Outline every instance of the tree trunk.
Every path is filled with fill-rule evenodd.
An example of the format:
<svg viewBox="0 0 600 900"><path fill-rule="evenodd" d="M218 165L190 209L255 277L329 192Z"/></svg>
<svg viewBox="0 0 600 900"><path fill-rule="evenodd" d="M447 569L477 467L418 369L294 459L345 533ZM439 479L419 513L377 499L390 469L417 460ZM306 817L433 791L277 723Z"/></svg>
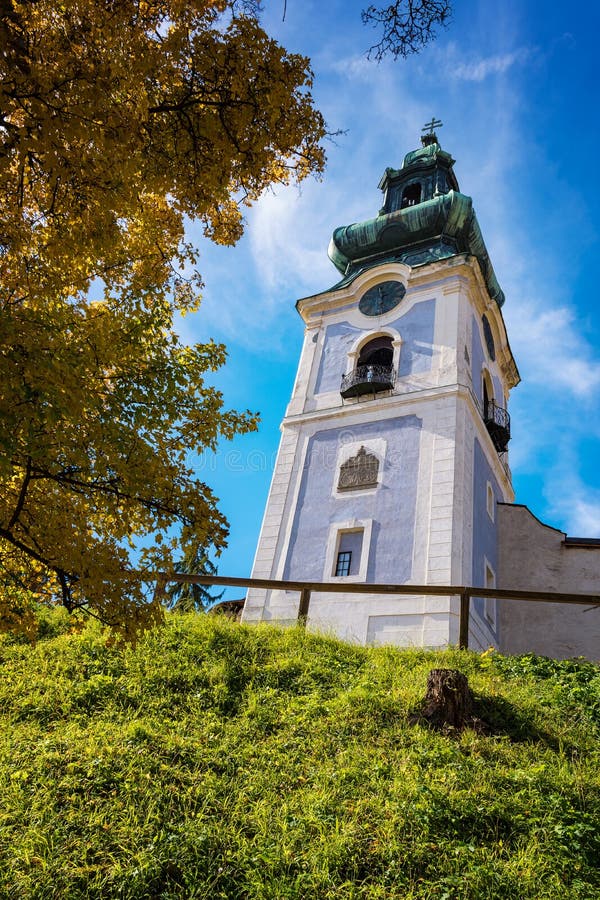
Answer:
<svg viewBox="0 0 600 900"><path fill-rule="evenodd" d="M452 669L434 669L429 672L426 695L418 718L425 719L432 726L439 729L450 728L461 729L473 723L474 699L466 677L460 671Z"/></svg>

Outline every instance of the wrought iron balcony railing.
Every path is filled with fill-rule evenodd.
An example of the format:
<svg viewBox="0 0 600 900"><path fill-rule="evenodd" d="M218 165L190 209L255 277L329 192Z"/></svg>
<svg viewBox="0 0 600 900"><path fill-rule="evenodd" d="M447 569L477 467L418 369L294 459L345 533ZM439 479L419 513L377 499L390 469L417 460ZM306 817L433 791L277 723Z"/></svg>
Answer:
<svg viewBox="0 0 600 900"><path fill-rule="evenodd" d="M393 366L378 365L374 364L359 366L351 372L343 376L340 389L341 397L345 399L392 390L395 383L396 374Z"/></svg>
<svg viewBox="0 0 600 900"><path fill-rule="evenodd" d="M510 428L510 417L508 411L496 405L495 401L488 401L484 408L483 415L484 422L491 437L497 452L502 453L506 451L511 437Z"/></svg>

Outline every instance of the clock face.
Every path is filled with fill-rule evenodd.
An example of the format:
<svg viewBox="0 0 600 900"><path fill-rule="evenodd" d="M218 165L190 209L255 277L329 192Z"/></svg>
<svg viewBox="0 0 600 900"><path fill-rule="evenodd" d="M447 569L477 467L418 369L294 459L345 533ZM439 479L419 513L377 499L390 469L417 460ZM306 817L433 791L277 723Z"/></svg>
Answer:
<svg viewBox="0 0 600 900"><path fill-rule="evenodd" d="M405 295L406 291L405 285L399 281L386 281L372 287L364 293L359 302L359 309L364 315L371 316L378 316L388 312L398 305Z"/></svg>

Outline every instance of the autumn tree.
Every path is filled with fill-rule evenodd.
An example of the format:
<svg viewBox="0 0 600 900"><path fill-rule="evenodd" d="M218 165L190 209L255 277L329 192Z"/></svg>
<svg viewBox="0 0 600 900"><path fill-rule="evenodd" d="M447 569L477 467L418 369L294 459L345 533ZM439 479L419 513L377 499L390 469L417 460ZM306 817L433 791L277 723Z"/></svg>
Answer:
<svg viewBox="0 0 600 900"><path fill-rule="evenodd" d="M322 169L324 124L311 99L311 71L306 58L288 53L262 30L253 4L213 0L0 0L0 628L27 621L27 596L61 601L69 610L84 608L130 638L160 618L160 605L146 601L139 580L129 576L131 546L144 542L143 567L171 569L174 544L159 537L175 524L182 528L184 547L191 542L220 551L228 529L209 487L194 479L188 454L215 446L219 438L257 427L255 415L223 411L221 395L205 378L225 361L224 347L211 343L183 347L173 327L174 314L196 309L200 284L195 251L184 239L186 217L202 222L206 236L221 244L233 244L242 232L242 210L270 184L298 180Z"/></svg>

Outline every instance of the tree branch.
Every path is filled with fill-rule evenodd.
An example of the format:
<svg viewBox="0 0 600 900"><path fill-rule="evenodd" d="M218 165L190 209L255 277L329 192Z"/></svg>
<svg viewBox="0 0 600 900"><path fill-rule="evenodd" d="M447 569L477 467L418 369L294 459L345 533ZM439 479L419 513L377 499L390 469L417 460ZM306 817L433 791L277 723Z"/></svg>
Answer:
<svg viewBox="0 0 600 900"><path fill-rule="evenodd" d="M15 509L7 526L7 530L11 531L18 520L21 514L24 505L28 487L32 476L32 462L31 457L27 457L26 469Z"/></svg>
<svg viewBox="0 0 600 900"><path fill-rule="evenodd" d="M383 30L380 40L369 48L367 56L379 62L389 53L395 59L399 56L405 58L409 55L418 53L435 38L438 26L446 27L452 13L452 0L396 0L385 8L371 4L361 14L363 23L378 28L382 26Z"/></svg>

